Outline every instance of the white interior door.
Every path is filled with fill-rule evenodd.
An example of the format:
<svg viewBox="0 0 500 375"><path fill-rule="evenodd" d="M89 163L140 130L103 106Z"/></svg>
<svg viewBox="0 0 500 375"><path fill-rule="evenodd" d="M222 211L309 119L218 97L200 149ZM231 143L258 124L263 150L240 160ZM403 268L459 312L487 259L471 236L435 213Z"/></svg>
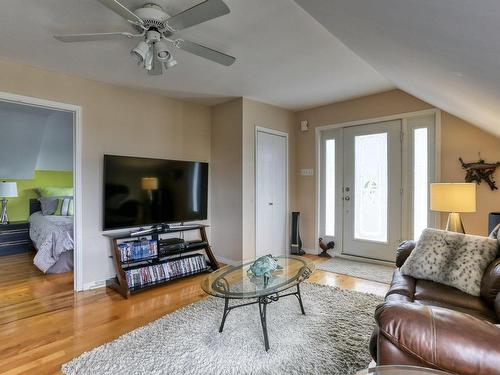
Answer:
<svg viewBox="0 0 500 375"><path fill-rule="evenodd" d="M286 231L287 223L287 141L286 134L258 129L256 136L256 257L269 254L278 255L285 255L287 251Z"/></svg>
<svg viewBox="0 0 500 375"><path fill-rule="evenodd" d="M394 261L394 253L401 238L402 232L402 206L401 201L402 187L401 164L401 120L344 128L343 138L344 148L344 183L342 195L344 216L343 231L343 253L368 258L390 261Z"/></svg>

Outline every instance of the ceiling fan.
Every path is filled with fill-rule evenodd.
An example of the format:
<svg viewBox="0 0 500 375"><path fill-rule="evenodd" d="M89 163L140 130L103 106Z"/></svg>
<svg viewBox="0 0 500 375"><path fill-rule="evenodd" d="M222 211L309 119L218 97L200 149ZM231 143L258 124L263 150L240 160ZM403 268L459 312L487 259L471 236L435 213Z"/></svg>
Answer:
<svg viewBox="0 0 500 375"><path fill-rule="evenodd" d="M232 65L236 59L226 54L181 38L174 38L175 32L207 21L229 13L231 9L221 0L206 0L173 16L168 15L159 5L152 3L147 3L133 12L116 0L97 0L102 4L125 19L137 29L138 33L122 32L79 34L53 35L55 39L64 42L79 42L126 38L143 38L130 53L135 56L139 65L145 68L150 75L162 75L164 65L166 70L178 64L168 47L172 46L226 66Z"/></svg>

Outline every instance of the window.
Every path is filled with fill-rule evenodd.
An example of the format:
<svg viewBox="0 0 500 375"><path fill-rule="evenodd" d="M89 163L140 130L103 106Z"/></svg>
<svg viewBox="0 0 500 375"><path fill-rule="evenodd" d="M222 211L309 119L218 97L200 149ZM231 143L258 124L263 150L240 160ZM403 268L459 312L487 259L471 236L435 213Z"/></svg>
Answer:
<svg viewBox="0 0 500 375"><path fill-rule="evenodd" d="M335 180L335 172L336 174L335 164L336 160L335 155L335 139L327 139L325 142L325 232L324 234L328 236L335 236L335 201L336 197Z"/></svg>
<svg viewBox="0 0 500 375"><path fill-rule="evenodd" d="M387 241L387 219L388 189L388 159L387 146L388 144L387 133L375 134L356 136L354 143L355 148L354 165L355 196L358 198L355 201L354 236L357 239L385 242Z"/></svg>
<svg viewBox="0 0 500 375"><path fill-rule="evenodd" d="M413 131L413 135L412 139L413 143L413 213L413 235L414 239L418 239L423 230L428 227L428 212L429 208L428 191L429 187L428 154L428 128L415 128Z"/></svg>

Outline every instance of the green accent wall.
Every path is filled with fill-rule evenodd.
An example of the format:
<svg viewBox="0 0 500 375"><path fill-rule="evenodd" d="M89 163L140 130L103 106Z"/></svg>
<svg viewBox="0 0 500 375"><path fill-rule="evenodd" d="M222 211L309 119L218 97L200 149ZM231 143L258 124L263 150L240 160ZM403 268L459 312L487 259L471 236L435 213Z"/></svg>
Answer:
<svg viewBox="0 0 500 375"><path fill-rule="evenodd" d="M16 221L27 220L29 216L29 199L38 197L34 190L35 188L44 187L73 187L73 171L56 171L38 170L34 172L34 178L29 180L17 180L7 179L4 181L17 181L18 197L14 198L8 198L8 211L9 221Z"/></svg>

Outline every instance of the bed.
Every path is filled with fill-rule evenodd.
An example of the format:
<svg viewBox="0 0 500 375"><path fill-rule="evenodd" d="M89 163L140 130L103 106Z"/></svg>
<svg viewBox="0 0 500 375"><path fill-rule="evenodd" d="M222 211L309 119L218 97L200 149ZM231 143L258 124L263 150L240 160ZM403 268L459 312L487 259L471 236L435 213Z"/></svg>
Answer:
<svg viewBox="0 0 500 375"><path fill-rule="evenodd" d="M34 263L43 273L60 273L73 271L73 250L74 246L73 235L73 216L42 215L40 203L37 199L30 199L30 237L37 252L34 258Z"/></svg>

